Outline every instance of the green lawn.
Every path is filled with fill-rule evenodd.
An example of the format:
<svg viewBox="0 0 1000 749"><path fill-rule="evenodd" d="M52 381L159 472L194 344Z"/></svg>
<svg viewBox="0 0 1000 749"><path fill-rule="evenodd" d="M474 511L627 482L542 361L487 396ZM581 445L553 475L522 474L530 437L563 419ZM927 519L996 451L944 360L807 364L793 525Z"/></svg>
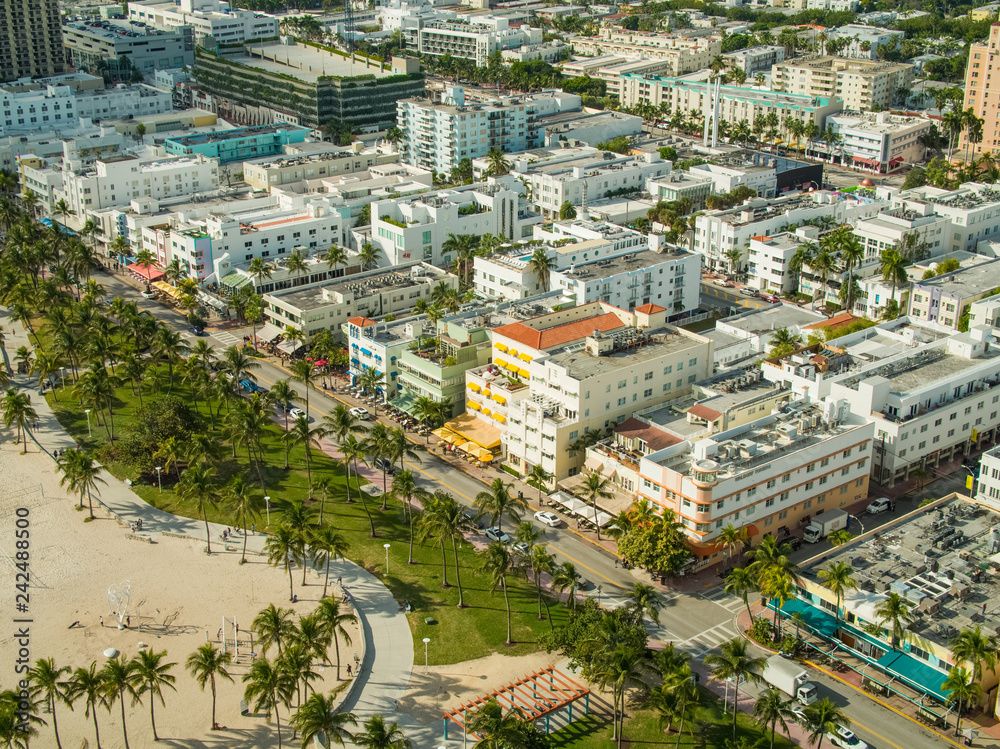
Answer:
<svg viewBox="0 0 1000 749"><path fill-rule="evenodd" d="M688 734L688 724L680 740L680 747L688 749L712 749L732 746L732 716L723 714L719 700L703 689L707 702L697 709L692 734ZM610 717L591 714L551 735L553 749L614 749L616 743L612 738ZM659 726L659 716L654 710L629 710L630 717L625 720L623 746L677 746L678 736L675 730L667 733ZM763 746L769 746L770 732L762 733L758 724L748 714L740 714L737 725L737 747L744 746L751 747L763 737ZM781 734L780 726L775 741L775 749L792 749L797 745Z"/></svg>
<svg viewBox="0 0 1000 749"><path fill-rule="evenodd" d="M440 547L415 543L413 565L407 564L408 530L400 503L390 501L386 512L379 511L381 500L369 501L379 537L371 539L368 521L358 497L357 485L352 481L353 504L346 504L346 478L341 467L326 455L313 450L313 483L322 478L333 478L332 488L324 507L324 520L341 529L351 544L349 558L381 577L399 602L409 601L413 609L409 618L418 662L423 658L423 637L430 637L429 662L433 664L457 663L499 651L521 655L539 650L538 636L549 630L550 622L537 619L537 594L523 575L509 578L514 646L506 646L506 620L503 592L490 593L488 579L477 571L478 559L470 543L459 549L459 562L467 609L457 609L458 594L452 550L448 548L448 581L452 587L442 588L442 560ZM284 450L278 424L263 442L268 464L263 472L271 503L272 524L289 501L307 497L304 447L292 447L289 471L284 470ZM91 414L92 437L88 438L86 416L72 395L72 387L47 396L64 428L81 444L98 451L109 439L105 427ZM175 475L163 475L163 493L158 492L155 476L137 476L125 466L110 463L106 468L119 478L133 479L133 490L152 505L178 515L198 517L192 505L179 498L173 490ZM127 386L119 389L115 420L115 435L120 435L131 421L139 400ZM234 461L230 448L216 469L220 483L247 466L245 453ZM210 520L231 524L234 518L219 504L209 514ZM550 600L555 627L560 625L568 614L563 606ZM192 396L184 385L175 385L172 393L193 406ZM390 575L385 576L385 543L390 543ZM210 431L206 404L198 404L206 430ZM265 527L265 509L261 498L259 529ZM247 480L256 483L256 474L246 475ZM311 503L318 514L320 499ZM296 592L301 577L296 575ZM424 623L431 616L433 623Z"/></svg>

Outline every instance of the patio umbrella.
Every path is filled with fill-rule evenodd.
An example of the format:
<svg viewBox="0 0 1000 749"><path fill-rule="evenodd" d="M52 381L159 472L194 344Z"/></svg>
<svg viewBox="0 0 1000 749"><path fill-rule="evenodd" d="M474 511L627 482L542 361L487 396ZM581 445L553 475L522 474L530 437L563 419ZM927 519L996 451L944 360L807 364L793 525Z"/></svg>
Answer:
<svg viewBox="0 0 1000 749"><path fill-rule="evenodd" d="M595 511L592 507L584 505L584 506L574 510L574 513L579 515L587 520L593 521L596 515Z"/></svg>
<svg viewBox="0 0 1000 749"><path fill-rule="evenodd" d="M605 512L601 511L597 514L595 523L599 526L603 527L613 520L613 516Z"/></svg>

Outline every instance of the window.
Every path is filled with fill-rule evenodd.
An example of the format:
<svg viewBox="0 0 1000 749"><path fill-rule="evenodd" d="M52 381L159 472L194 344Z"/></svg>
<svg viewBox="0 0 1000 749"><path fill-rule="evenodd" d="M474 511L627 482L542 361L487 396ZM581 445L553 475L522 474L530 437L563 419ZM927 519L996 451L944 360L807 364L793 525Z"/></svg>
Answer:
<svg viewBox="0 0 1000 749"><path fill-rule="evenodd" d="M805 484L805 488L807 491L812 490L814 486L814 482L810 481Z"/></svg>
<svg viewBox="0 0 1000 749"><path fill-rule="evenodd" d="M773 480L769 480L766 484L766 487L769 489L774 487L776 484L776 480L772 479Z"/></svg>
<svg viewBox="0 0 1000 749"><path fill-rule="evenodd" d="M828 476L823 476L819 478L819 484L822 485L826 484L828 480Z"/></svg>
<svg viewBox="0 0 1000 749"><path fill-rule="evenodd" d="M716 509L719 510L723 509L724 505L724 500L721 500L716 503Z"/></svg>
<svg viewBox="0 0 1000 749"><path fill-rule="evenodd" d="M644 390L643 396L644 398L648 398L652 396L652 388Z"/></svg>
<svg viewBox="0 0 1000 749"><path fill-rule="evenodd" d="M787 516L787 511L781 511L778 516L779 521L780 520L785 519Z"/></svg>
<svg viewBox="0 0 1000 749"><path fill-rule="evenodd" d="M748 498L751 497L755 496L757 492L757 487L751 487L747 490L747 494Z"/></svg>
<svg viewBox="0 0 1000 749"><path fill-rule="evenodd" d="M791 480L791 476L790 474L786 474L782 476L782 483L786 483L790 481Z"/></svg>
<svg viewBox="0 0 1000 749"><path fill-rule="evenodd" d="M811 473L815 471L816 465L814 464L809 464L806 468L806 473Z"/></svg>
<svg viewBox="0 0 1000 749"><path fill-rule="evenodd" d="M855 481L855 487L858 488L862 487L864 483L864 478L860 478Z"/></svg>
<svg viewBox="0 0 1000 749"><path fill-rule="evenodd" d="M653 377L653 372L651 371L646 373L645 372L644 379L646 381L650 381Z"/></svg>
<svg viewBox="0 0 1000 749"><path fill-rule="evenodd" d="M672 371L672 365L669 365L664 367L663 374L666 375L670 374Z"/></svg>
<svg viewBox="0 0 1000 749"><path fill-rule="evenodd" d="M821 467L826 467L829 463L829 458L823 458L820 463Z"/></svg>

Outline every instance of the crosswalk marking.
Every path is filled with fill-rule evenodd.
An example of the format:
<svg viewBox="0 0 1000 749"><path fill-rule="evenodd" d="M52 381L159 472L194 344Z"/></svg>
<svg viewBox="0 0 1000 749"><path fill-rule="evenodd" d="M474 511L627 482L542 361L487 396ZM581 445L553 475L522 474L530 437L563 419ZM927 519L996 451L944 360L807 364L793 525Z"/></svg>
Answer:
<svg viewBox="0 0 1000 749"><path fill-rule="evenodd" d="M715 649L725 642L733 639L738 636L730 623L726 622L715 626L691 638L675 644L680 647L691 652L696 657L700 657Z"/></svg>
<svg viewBox="0 0 1000 749"><path fill-rule="evenodd" d="M712 601L719 601L731 596L725 592L724 584L717 584L704 590L699 593L700 597Z"/></svg>
<svg viewBox="0 0 1000 749"><path fill-rule="evenodd" d="M226 346L235 346L240 344L242 340L227 331L215 331L211 335L221 343Z"/></svg>

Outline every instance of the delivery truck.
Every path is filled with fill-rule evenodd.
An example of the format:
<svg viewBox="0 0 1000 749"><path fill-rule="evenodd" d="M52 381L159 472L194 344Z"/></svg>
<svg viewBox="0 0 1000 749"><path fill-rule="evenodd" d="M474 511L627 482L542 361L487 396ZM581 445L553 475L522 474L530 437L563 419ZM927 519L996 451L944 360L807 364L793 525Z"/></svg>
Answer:
<svg viewBox="0 0 1000 749"><path fill-rule="evenodd" d="M808 680L808 672L798 664L779 655L774 655L766 660L762 676L766 682L797 701L803 705L810 705L818 699L816 686Z"/></svg>
<svg viewBox="0 0 1000 749"><path fill-rule="evenodd" d="M847 528L849 521L849 514L842 510L828 510L822 514L813 517L803 533L803 540L808 543L815 543L825 538L832 532Z"/></svg>

